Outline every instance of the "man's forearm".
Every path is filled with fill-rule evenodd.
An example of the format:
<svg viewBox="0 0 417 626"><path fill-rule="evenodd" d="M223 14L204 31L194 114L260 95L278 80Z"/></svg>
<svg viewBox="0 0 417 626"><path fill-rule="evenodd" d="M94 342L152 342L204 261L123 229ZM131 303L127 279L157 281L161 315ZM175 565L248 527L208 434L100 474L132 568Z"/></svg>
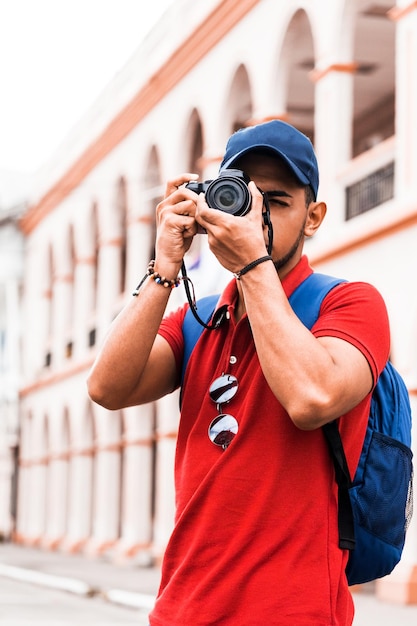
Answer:
<svg viewBox="0 0 417 626"><path fill-rule="evenodd" d="M138 297L132 299L112 323L94 363L87 381L89 395L96 402L110 408L117 408L123 404L127 407L131 402L132 395L138 393L141 380L146 369L158 329L166 308L171 290L163 287L152 280L148 280L143 286Z"/></svg>

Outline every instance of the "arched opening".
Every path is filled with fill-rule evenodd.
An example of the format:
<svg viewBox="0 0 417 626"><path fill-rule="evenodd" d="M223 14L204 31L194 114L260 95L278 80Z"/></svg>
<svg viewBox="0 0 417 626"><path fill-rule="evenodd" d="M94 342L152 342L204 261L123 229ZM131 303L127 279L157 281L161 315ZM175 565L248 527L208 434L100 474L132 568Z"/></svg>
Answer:
<svg viewBox="0 0 417 626"><path fill-rule="evenodd" d="M163 194L161 180L159 155L156 146L152 146L149 155L145 171L144 186L144 190L146 209L145 216L143 221L148 229L148 235L147 239L149 247L148 259L153 259L155 255L156 220L155 215L155 206L162 200Z"/></svg>
<svg viewBox="0 0 417 626"><path fill-rule="evenodd" d="M392 0L381 0L376 4L371 4L365 0L360 0L356 5L356 21L354 35L354 47L353 58L356 69L354 73L353 91L354 95L353 141L352 152L353 157L369 149L395 133L395 24L389 17L388 12L393 6Z"/></svg>
<svg viewBox="0 0 417 626"><path fill-rule="evenodd" d="M251 119L253 110L251 90L248 73L244 65L240 65L237 69L232 80L229 92L226 108L229 118L229 134L247 125L247 121Z"/></svg>
<svg viewBox="0 0 417 626"><path fill-rule="evenodd" d="M127 216L128 212L127 201L127 191L125 178L121 177L118 183L117 190L116 207L119 230L120 244L120 277L119 290L122 295L124 293L126 286L126 264L127 252L126 248Z"/></svg>
<svg viewBox="0 0 417 626"><path fill-rule="evenodd" d="M310 73L315 64L314 57L314 48L309 19L304 10L297 10L290 22L283 43L277 78L277 99L284 104L288 122L296 127L314 142L314 117L315 100L314 85L310 78Z"/></svg>
<svg viewBox="0 0 417 626"><path fill-rule="evenodd" d="M67 286L67 294L69 306L67 307L66 334L67 335L66 339L65 354L66 358L72 358L74 346L73 343L75 334L74 327L74 321L75 317L74 312L74 308L75 304L74 299L75 262L75 246L74 229L71 224L68 231L66 257L65 263L67 268L67 274L66 278Z"/></svg>
<svg viewBox="0 0 417 626"><path fill-rule="evenodd" d="M64 535L66 534L68 527L68 516L70 508L70 502L71 486L70 482L71 476L71 443L70 424L68 410L65 409L63 420L62 429L61 450L62 448L61 456L63 462L61 480L61 487L64 495L63 500L63 506L64 510L62 512L63 526L62 530Z"/></svg>
<svg viewBox="0 0 417 626"><path fill-rule="evenodd" d="M44 309L45 315L45 334L44 362L43 364L45 368L49 368L52 363L52 349L51 345L52 341L53 325L52 321L53 315L53 287L54 265L53 253L51 244L49 244L47 252L46 269L44 280L44 287L43 296L45 303Z"/></svg>
<svg viewBox="0 0 417 626"><path fill-rule="evenodd" d="M198 174L199 180L203 180L204 168L203 156L204 152L204 140L202 123L198 112L195 108L191 113L187 126L185 134L186 139L185 144L185 152L188 160L187 167L188 171ZM186 256L186 262L187 270L191 271L199 266L201 254L202 241L200 237L194 237L192 244Z"/></svg>
<svg viewBox="0 0 417 626"><path fill-rule="evenodd" d="M202 159L204 147L203 142L203 133L201 120L197 111L193 109L187 126L186 135L187 139L186 144L186 153L188 156L188 162L187 167L190 172L197 173L201 179L203 172L203 166Z"/></svg>

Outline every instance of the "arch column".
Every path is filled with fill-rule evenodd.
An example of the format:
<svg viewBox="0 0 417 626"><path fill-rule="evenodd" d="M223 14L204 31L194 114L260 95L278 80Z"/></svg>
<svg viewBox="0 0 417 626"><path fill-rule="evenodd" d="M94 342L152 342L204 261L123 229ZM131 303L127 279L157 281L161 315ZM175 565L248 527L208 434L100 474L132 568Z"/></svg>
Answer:
<svg viewBox="0 0 417 626"><path fill-rule="evenodd" d="M115 209L109 197L105 196L98 202L99 210L99 222L100 226L97 277L97 298L96 305L97 317L98 341L107 331L109 326L118 310L115 306L119 299L120 295L121 273L121 253L122 239L116 227L115 214Z"/></svg>
<svg viewBox="0 0 417 626"><path fill-rule="evenodd" d="M125 431L123 445L123 461L122 510L122 531L117 550L121 555L130 557L135 556L142 564L149 564L151 560L150 550L152 538L153 509L152 505L154 481L153 436L154 438L153 428L155 407L152 403L138 407L133 407L124 410Z"/></svg>
<svg viewBox="0 0 417 626"><path fill-rule="evenodd" d="M66 347L68 339L68 326L69 312L71 311L72 301L71 293L72 291L73 277L68 274L64 275L56 275L54 278L52 316L52 364L54 368L62 366L66 356Z"/></svg>
<svg viewBox="0 0 417 626"><path fill-rule="evenodd" d="M45 535L42 540L42 544L49 549L58 549L66 534L67 526L69 480L69 460L68 449L70 437L68 416L66 412L63 414L54 407L48 415L49 431L49 444L47 456L48 462L48 481L46 499L46 524Z"/></svg>
<svg viewBox="0 0 417 626"><path fill-rule="evenodd" d="M69 453L69 482L67 528L67 533L62 546L65 551L72 552L78 552L82 550L92 536L94 468L95 459L94 436L94 423L90 403L86 406L84 402L77 402L72 407L73 424L71 442L71 447Z"/></svg>
<svg viewBox="0 0 417 626"><path fill-rule="evenodd" d="M30 491L31 469L27 462L20 455L19 466L18 490L17 521L14 539L19 543L25 543L30 533L30 506L29 502L30 496Z"/></svg>
<svg viewBox="0 0 417 626"><path fill-rule="evenodd" d="M151 193L135 182L130 184L127 189L128 197L128 205L130 208L128 216L127 239L127 295L129 296L140 280L145 273L150 259L151 250L154 243L154 238L153 225L155 218L155 208L157 207L150 204L153 200L152 189Z"/></svg>
<svg viewBox="0 0 417 626"><path fill-rule="evenodd" d="M95 265L95 258L85 256L76 259L74 290L74 323L73 327L74 347L74 357L82 356L89 348L89 332L91 329L91 318L93 310L94 296L95 287L94 283Z"/></svg>
<svg viewBox="0 0 417 626"><path fill-rule="evenodd" d="M315 93L315 146L320 172L320 178L319 199L325 200L331 208L326 217L326 221L330 223L329 233L334 232L331 226L341 224L344 220L344 189L337 181L341 169L349 160L351 155L352 135L353 103L353 77L356 67L353 63L331 64L312 73L312 79L316 82Z"/></svg>
<svg viewBox="0 0 417 626"><path fill-rule="evenodd" d="M69 473L70 477L69 484L69 502L67 524L67 533L64 541L61 546L65 551L72 552L79 552L87 542L91 535L92 502L93 496L93 488L92 490L94 461L93 449L78 449L71 452L71 460L69 466Z"/></svg>
<svg viewBox="0 0 417 626"><path fill-rule="evenodd" d="M41 544L50 549L57 549L60 545L66 533L67 517L67 500L68 478L68 461L66 456L62 456L58 454L50 457L48 465L48 487L46 497L47 504L46 529L44 537Z"/></svg>
<svg viewBox="0 0 417 626"><path fill-rule="evenodd" d="M119 512L119 484L117 478L120 473L120 450L119 445L114 444L102 449L97 452L96 461L96 470L94 488L94 506L93 533L88 551L98 554L108 551L114 546L118 538Z"/></svg>
<svg viewBox="0 0 417 626"><path fill-rule="evenodd" d="M79 200L76 207L77 209L74 226L75 261L74 272L73 308L73 326L72 330L74 341L74 358L81 358L90 348L90 333L95 327L95 321L94 317L96 300L96 272L98 236L97 211L94 203Z"/></svg>
<svg viewBox="0 0 417 626"><path fill-rule="evenodd" d="M174 525L175 509L174 465L179 416L178 392L160 399L157 404L157 422L156 439L157 445L156 468L156 482L155 493L156 497L155 508L154 533L153 547L154 555L157 560L161 558L166 546Z"/></svg>
<svg viewBox="0 0 417 626"><path fill-rule="evenodd" d="M396 89L395 93L396 99L396 164L395 177L396 195L400 194L414 202L417 191L417 119L415 113L417 109L417 86L415 78L417 74L417 1L399 1L389 14L396 23Z"/></svg>
<svg viewBox="0 0 417 626"><path fill-rule="evenodd" d="M115 312L114 306L119 296L120 264L120 249L121 241L117 239L109 239L101 241L99 253L98 281L97 300L97 311L98 329L101 337L107 331Z"/></svg>
<svg viewBox="0 0 417 626"><path fill-rule="evenodd" d="M27 455L24 461L27 472L27 490L26 494L28 498L26 513L27 524L25 528L24 542L33 545L41 545L45 536L45 532L47 519L47 499L49 476L48 442L49 440L47 419L43 416L39 415L33 417L30 437L26 451ZM36 493L36 497L30 497Z"/></svg>
<svg viewBox="0 0 417 626"><path fill-rule="evenodd" d="M30 497L30 502L28 512L28 523L25 541L33 545L41 545L45 534L46 524L47 498L49 475L49 470L48 463L46 458L40 458L35 460L29 464L29 494L36 494L36 499Z"/></svg>
<svg viewBox="0 0 417 626"><path fill-rule="evenodd" d="M70 328L70 322L72 318L73 302L73 284L74 278L73 274L72 259L69 258L69 252L67 249L64 233L60 233L53 245L54 263L53 271L52 302L52 366L54 369L62 367L68 355L66 351L69 338L68 332Z"/></svg>
<svg viewBox="0 0 417 626"><path fill-rule="evenodd" d="M86 548L87 553L99 554L108 551L113 548L119 538L120 518L120 490L121 464L120 415L118 411L110 412L98 406L95 408L98 435L96 445L96 451L94 469L93 498L93 524L92 535Z"/></svg>

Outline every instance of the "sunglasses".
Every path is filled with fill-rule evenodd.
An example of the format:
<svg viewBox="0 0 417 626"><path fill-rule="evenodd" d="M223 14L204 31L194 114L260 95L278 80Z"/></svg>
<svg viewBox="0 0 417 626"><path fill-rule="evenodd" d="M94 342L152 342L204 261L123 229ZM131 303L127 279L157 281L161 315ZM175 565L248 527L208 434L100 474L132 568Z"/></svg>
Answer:
<svg viewBox="0 0 417 626"><path fill-rule="evenodd" d="M209 394L211 399L216 404L219 415L216 416L209 425L208 432L209 439L216 445L226 450L237 433L239 428L237 420L231 415L222 412L222 405L230 402L237 392L238 388L238 381L233 375L223 374L214 380L209 389Z"/></svg>

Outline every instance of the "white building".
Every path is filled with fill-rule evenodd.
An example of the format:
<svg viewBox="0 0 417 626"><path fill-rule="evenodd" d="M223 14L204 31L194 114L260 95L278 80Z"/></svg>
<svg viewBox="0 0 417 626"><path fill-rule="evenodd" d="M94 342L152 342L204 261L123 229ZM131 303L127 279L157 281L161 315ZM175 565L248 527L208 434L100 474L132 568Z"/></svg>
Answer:
<svg viewBox="0 0 417 626"><path fill-rule="evenodd" d="M21 327L20 308L23 272L23 238L18 225L18 220L25 207L19 204L7 209L0 205L0 539L8 539L12 536L16 523L19 428L19 391L21 382L20 377Z"/></svg>
<svg viewBox="0 0 417 626"><path fill-rule="evenodd" d="M90 403L84 383L98 346L109 325L145 271L153 250L155 205L168 178L183 171L197 171L203 180L216 175L228 135L238 127L273 118L286 119L312 138L322 172L319 197L328 203L328 215L318 237L307 244L307 254L317 270L374 283L386 299L392 323L392 359L406 379L414 408L417 402L417 291L413 286L417 257L417 2L410 0L264 0L177 0L92 108L47 168L40 174L32 202L21 224L26 240L24 288L23 353L23 384L21 390L21 439L17 542L59 549L131 557L144 562L160 558L173 523L173 461L178 414L178 398L175 394L156 404L112 413ZM377 584L380 596L403 602L417 602L417 520L412 522L403 559L392 575ZM191 271L198 296L220 289L227 278L212 259L201 235L187 260L189 268L199 258L197 268ZM176 306L185 295L178 288L170 306Z"/></svg>

